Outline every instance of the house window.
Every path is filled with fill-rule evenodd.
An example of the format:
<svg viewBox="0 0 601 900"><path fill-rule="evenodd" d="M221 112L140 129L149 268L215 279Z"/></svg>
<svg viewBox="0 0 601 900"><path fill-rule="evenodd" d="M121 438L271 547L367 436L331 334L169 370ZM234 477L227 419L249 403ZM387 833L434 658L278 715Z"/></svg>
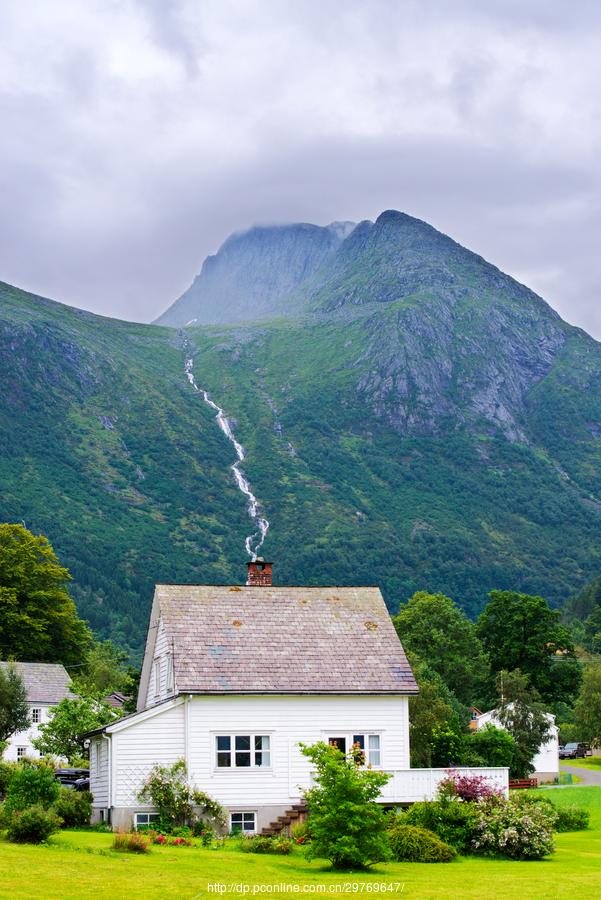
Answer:
<svg viewBox="0 0 601 900"><path fill-rule="evenodd" d="M260 767L264 768L270 766L270 737L266 735L217 735L216 740L216 764L218 768L255 768Z"/></svg>
<svg viewBox="0 0 601 900"><path fill-rule="evenodd" d="M18 746L16 750L16 754L17 760L21 760L27 756L27 747L19 746Z"/></svg>
<svg viewBox="0 0 601 900"><path fill-rule="evenodd" d="M232 812L230 819L230 830L234 833L256 833L256 812Z"/></svg>
<svg viewBox="0 0 601 900"><path fill-rule="evenodd" d="M41 722L42 718L42 712L41 708L31 708L31 721L33 724L37 724Z"/></svg>
<svg viewBox="0 0 601 900"><path fill-rule="evenodd" d="M379 768L381 765L381 739L379 734L372 734L361 733L357 734L352 734L333 736L327 738L329 744L338 748L342 753L346 753L352 750L356 760L361 764Z"/></svg>
<svg viewBox="0 0 601 900"><path fill-rule="evenodd" d="M160 817L159 813L139 812L135 814L135 828L137 829L141 827L143 828L158 824Z"/></svg>

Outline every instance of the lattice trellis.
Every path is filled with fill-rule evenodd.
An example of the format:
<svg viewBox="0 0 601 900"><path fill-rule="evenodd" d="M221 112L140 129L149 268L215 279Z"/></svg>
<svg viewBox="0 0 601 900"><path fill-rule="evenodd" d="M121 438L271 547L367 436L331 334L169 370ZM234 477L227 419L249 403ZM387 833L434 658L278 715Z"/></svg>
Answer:
<svg viewBox="0 0 601 900"><path fill-rule="evenodd" d="M124 766L119 768L118 786L118 805L134 805L140 802L137 795L149 771L148 767L140 766Z"/></svg>

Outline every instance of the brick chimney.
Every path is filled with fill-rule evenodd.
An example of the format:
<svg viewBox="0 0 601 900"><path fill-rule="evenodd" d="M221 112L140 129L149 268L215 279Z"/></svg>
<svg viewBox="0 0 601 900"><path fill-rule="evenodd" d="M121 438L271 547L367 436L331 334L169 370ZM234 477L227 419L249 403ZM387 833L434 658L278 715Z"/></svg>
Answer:
<svg viewBox="0 0 601 900"><path fill-rule="evenodd" d="M272 586L272 562L266 562L262 557L257 557L256 559L247 563L247 586Z"/></svg>

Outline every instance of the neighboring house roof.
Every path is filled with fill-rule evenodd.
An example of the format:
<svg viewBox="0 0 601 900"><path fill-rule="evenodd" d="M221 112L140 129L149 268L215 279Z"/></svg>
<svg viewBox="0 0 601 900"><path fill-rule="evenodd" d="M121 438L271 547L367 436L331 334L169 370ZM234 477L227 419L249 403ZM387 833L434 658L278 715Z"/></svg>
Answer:
<svg viewBox="0 0 601 900"><path fill-rule="evenodd" d="M147 681L159 620L163 623L168 644L172 648L176 693L416 693L418 688L379 589L375 587L309 587L156 585L146 656Z"/></svg>
<svg viewBox="0 0 601 900"><path fill-rule="evenodd" d="M103 702L107 704L113 708L120 709L124 706L125 702L130 698L117 691L113 691L103 698Z"/></svg>
<svg viewBox="0 0 601 900"><path fill-rule="evenodd" d="M58 664L27 662L15 662L14 666L23 679L27 693L28 703L40 703L57 704L65 698L74 696L69 690L71 679L63 666ZM10 663L0 661L0 666L6 669Z"/></svg>

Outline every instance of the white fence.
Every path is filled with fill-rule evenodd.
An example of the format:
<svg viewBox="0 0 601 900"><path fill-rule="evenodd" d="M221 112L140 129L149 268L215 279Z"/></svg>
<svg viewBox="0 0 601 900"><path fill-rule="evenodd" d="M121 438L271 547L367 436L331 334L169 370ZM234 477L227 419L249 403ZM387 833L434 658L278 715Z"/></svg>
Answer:
<svg viewBox="0 0 601 900"><path fill-rule="evenodd" d="M509 789L509 769L504 767L459 767L451 769L447 768L409 769L391 771L392 777L382 790L381 797L386 803L408 803L434 799L438 785L443 780L448 777L451 771L461 775L484 776L492 787L499 789L507 796Z"/></svg>

